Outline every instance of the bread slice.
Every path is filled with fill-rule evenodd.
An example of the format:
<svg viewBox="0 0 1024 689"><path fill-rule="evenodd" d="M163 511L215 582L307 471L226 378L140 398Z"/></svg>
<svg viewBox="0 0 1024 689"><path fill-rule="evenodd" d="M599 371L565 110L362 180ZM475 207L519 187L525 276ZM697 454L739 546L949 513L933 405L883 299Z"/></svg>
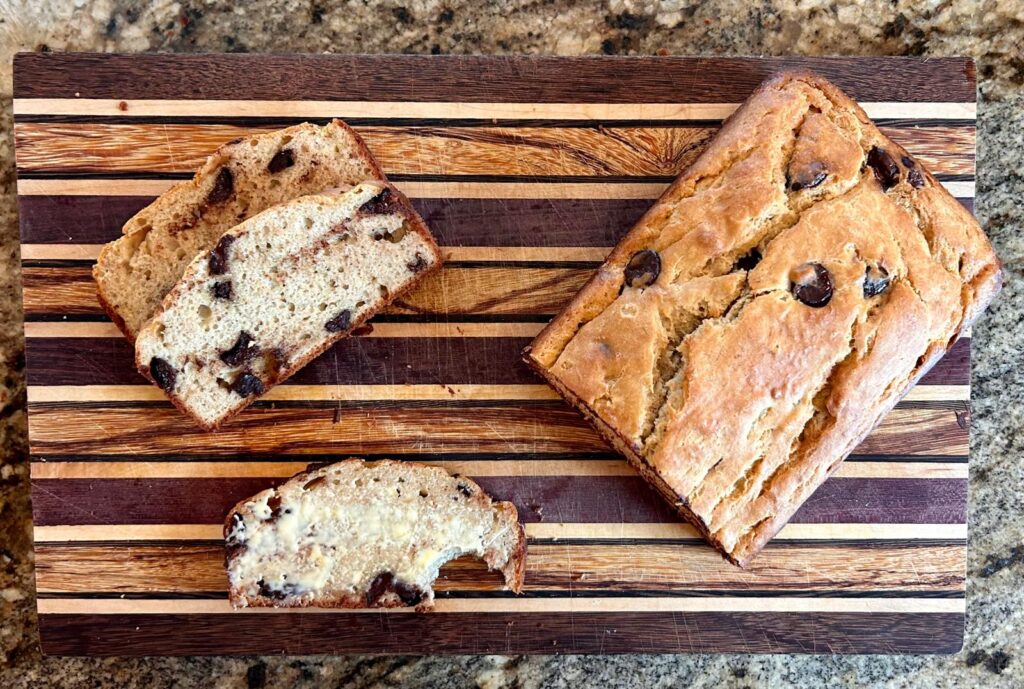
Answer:
<svg viewBox="0 0 1024 689"><path fill-rule="evenodd" d="M137 333L136 363L141 373L160 387L178 407L208 431L289 376L404 292L441 263L440 253L424 223L400 193L383 182L364 183L340 195L310 195L259 213L223 235L214 248L194 260L152 319Z"/></svg>
<svg viewBox="0 0 1024 689"><path fill-rule="evenodd" d="M523 582L526 550L525 537L515 506L508 502L494 502L476 483L463 477L450 475L440 467L387 460L369 463L354 458L297 475L275 489L265 490L235 506L225 520L226 558L230 601L234 607L335 607L348 608L416 606L419 611L431 609L434 596L432 586L442 564L464 555L474 555L503 574L507 588L520 593Z"/></svg>
<svg viewBox="0 0 1024 689"><path fill-rule="evenodd" d="M103 248L93 269L101 305L126 336L132 341L197 254L210 250L224 232L242 221L270 207L295 198L334 187L355 185L363 181L385 179L381 171L358 135L344 123L336 119L323 127L306 123L278 131L236 140L220 147L191 179L176 185L130 219L123 228L123 236Z"/></svg>

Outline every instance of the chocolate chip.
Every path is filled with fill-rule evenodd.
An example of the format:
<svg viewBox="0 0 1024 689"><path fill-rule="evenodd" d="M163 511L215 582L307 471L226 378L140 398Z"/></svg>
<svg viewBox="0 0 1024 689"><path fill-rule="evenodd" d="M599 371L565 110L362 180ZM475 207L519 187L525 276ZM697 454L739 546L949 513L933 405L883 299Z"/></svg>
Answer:
<svg viewBox="0 0 1024 689"><path fill-rule="evenodd" d="M267 521L275 521L280 517L282 500L280 496L275 494L268 499L267 504L268 507L271 511Z"/></svg>
<svg viewBox="0 0 1024 689"><path fill-rule="evenodd" d="M329 332L341 332L347 330L351 324L351 310L345 309L340 312L334 317L325 323L325 329Z"/></svg>
<svg viewBox="0 0 1024 689"><path fill-rule="evenodd" d="M366 602L369 607L376 604L381 597L393 589L394 576L391 572L385 571L379 573L372 581L366 593Z"/></svg>
<svg viewBox="0 0 1024 689"><path fill-rule="evenodd" d="M260 347L254 343L254 339L247 331L241 331L233 346L229 349L221 353L219 358L226 364L233 367L240 366L260 352Z"/></svg>
<svg viewBox="0 0 1024 689"><path fill-rule="evenodd" d="M235 240L234 235L223 235L211 252L208 260L209 272L213 275L220 275L226 273L230 248Z"/></svg>
<svg viewBox="0 0 1024 689"><path fill-rule="evenodd" d="M157 357L153 357L149 364L149 368L150 374L159 387L166 392L170 393L174 390L176 382L176 371L172 365L164 359Z"/></svg>
<svg viewBox="0 0 1024 689"><path fill-rule="evenodd" d="M216 299L231 299L232 295L232 285L231 281L223 281L215 284L213 288L213 293Z"/></svg>
<svg viewBox="0 0 1024 689"><path fill-rule="evenodd" d="M884 191L886 191L896 184L899 180L900 173L899 166L890 154L883 149L874 145L867 155L867 165L873 169L875 177L881 185Z"/></svg>
<svg viewBox="0 0 1024 689"><path fill-rule="evenodd" d="M624 271L626 284L631 287L638 288L646 287L654 283L660 274L661 262L658 252L651 249L644 249L633 254L626 266Z"/></svg>
<svg viewBox="0 0 1024 689"><path fill-rule="evenodd" d="M220 168L213 186L207 197L208 204L219 204L225 202L230 198L234 191L233 186L234 182L232 170L225 166Z"/></svg>
<svg viewBox="0 0 1024 689"><path fill-rule="evenodd" d="M231 524L227 532L225 546L227 560L231 560L246 549L246 545L243 540L239 537L239 531L244 528L244 520L240 514L236 513L232 515Z"/></svg>
<svg viewBox="0 0 1024 689"><path fill-rule="evenodd" d="M831 277L827 269L819 263L805 263L794 269L790 274L792 293L796 299L809 306L816 308L823 307L828 304L833 294L833 287Z"/></svg>
<svg viewBox="0 0 1024 689"><path fill-rule="evenodd" d="M912 187L919 189L925 186L925 179L919 168L909 169L907 178Z"/></svg>
<svg viewBox="0 0 1024 689"><path fill-rule="evenodd" d="M275 154L269 162L267 168L270 173L275 174L294 165L294 154L292 149L282 149Z"/></svg>
<svg viewBox="0 0 1024 689"><path fill-rule="evenodd" d="M245 372L238 376L231 386L232 391L244 398L253 395L261 395L264 391L264 386L261 380L250 372Z"/></svg>
<svg viewBox="0 0 1024 689"><path fill-rule="evenodd" d="M259 595L268 598L280 600L299 592L299 587L291 583L285 583L279 586L272 586L268 584L261 577L257 583L259 591Z"/></svg>
<svg viewBox="0 0 1024 689"><path fill-rule="evenodd" d="M427 260L418 252L416 252L414 261L407 263L407 269L413 273L421 272L423 269L427 267Z"/></svg>
<svg viewBox="0 0 1024 689"><path fill-rule="evenodd" d="M390 189L385 187L376 195L361 206L359 210L364 213L371 214L385 214L393 210L398 204Z"/></svg>
<svg viewBox="0 0 1024 689"><path fill-rule="evenodd" d="M816 161L811 163L804 169L799 171L790 181L790 190L795 191L813 188L818 186L825 181L828 175L827 169L823 163Z"/></svg>
<svg viewBox="0 0 1024 689"><path fill-rule="evenodd" d="M459 482L457 486L458 491L466 497L472 497L473 493L472 489L466 484Z"/></svg>
<svg viewBox="0 0 1024 689"><path fill-rule="evenodd" d="M408 606L414 606L420 603L424 594L417 586L400 581L395 582L394 589L400 600Z"/></svg>
<svg viewBox="0 0 1024 689"><path fill-rule="evenodd" d="M865 272L865 276L863 284L863 293L865 298L870 298L878 295L884 292L890 286L890 277L886 269L880 266L868 266Z"/></svg>
<svg viewBox="0 0 1024 689"><path fill-rule="evenodd" d="M901 156L901 161L904 166L908 168L914 168L916 165L915 161L909 156Z"/></svg>
<svg viewBox="0 0 1024 689"><path fill-rule="evenodd" d="M750 252L739 258L736 263L736 269L747 271L753 270L761 260L762 256L760 252L757 248L753 248Z"/></svg>

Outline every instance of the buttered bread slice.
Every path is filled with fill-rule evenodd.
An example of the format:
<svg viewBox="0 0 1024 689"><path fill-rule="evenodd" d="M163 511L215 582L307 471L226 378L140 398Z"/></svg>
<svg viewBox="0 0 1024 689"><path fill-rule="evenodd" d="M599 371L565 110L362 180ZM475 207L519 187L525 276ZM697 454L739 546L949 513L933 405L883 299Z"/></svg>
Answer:
<svg viewBox="0 0 1024 689"><path fill-rule="evenodd" d="M400 295L441 263L440 253L426 226L401 193L384 183L365 183L338 195L310 195L262 212L224 234L212 249L196 258L157 312L136 337L136 363L141 373L162 389L174 404L209 431L289 376Z"/></svg>
<svg viewBox="0 0 1024 689"><path fill-rule="evenodd" d="M306 123L277 131L235 140L219 148L192 179L177 184L131 218L123 228L123 236L103 248L93 269L101 305L126 336L133 340L145 321L149 319L195 257L213 247L223 233L240 222L272 206L327 189L385 178L357 133L337 119L324 126Z"/></svg>
<svg viewBox="0 0 1024 689"><path fill-rule="evenodd" d="M236 607L341 607L346 608L414 606L423 611L433 606L433 584L443 563L464 555L481 557L491 570L502 571L507 587L519 593L522 587L525 559L525 535L513 504L493 501L476 483L463 477L450 475L442 468L411 462L382 461L369 463L359 459L350 459L296 476L277 488L266 490L235 506L225 522L226 558L231 603Z"/></svg>

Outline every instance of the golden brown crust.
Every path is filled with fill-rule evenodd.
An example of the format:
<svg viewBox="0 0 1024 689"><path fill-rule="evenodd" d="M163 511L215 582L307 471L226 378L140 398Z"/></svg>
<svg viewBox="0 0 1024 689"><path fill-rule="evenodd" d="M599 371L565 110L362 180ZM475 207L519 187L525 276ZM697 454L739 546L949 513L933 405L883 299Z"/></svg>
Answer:
<svg viewBox="0 0 1024 689"><path fill-rule="evenodd" d="M525 358L621 452L731 561L744 564L782 527L797 508L955 340L1000 288L1000 265L978 224L944 188L899 146L885 138L856 104L825 80L806 73L785 73L765 83L726 123L702 155L666 191L622 241L565 310L546 327L526 351ZM708 296L685 309L677 306L692 285ZM821 290L816 295L796 289L794 280ZM744 280L737 294L728 278Z"/></svg>

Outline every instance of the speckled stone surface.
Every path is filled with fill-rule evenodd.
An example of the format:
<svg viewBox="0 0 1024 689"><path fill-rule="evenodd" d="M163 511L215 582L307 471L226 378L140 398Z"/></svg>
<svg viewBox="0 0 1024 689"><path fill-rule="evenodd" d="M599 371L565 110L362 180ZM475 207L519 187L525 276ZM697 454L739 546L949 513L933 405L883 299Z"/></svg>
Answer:
<svg viewBox="0 0 1024 689"><path fill-rule="evenodd" d="M136 3L119 0L0 0L0 291L0 687L19 689L56 687L139 688L378 687L812 687L1024 687L1024 651L1019 627L1024 621L1024 410L1024 215L1020 201L1024 194L1024 1L1000 0L862 3L831 0L689 1L576 3L570 0L512 1L485 4L459 0L331 3L326 0L197 1ZM40 658L35 625L24 411L24 392L13 147L11 136L11 55L21 50L494 53L747 54L754 53L968 55L977 58L980 90L977 212L1006 264L1006 286L995 304L974 329L967 639L963 653L950 657L872 656L685 656L551 657L82 659Z"/></svg>

